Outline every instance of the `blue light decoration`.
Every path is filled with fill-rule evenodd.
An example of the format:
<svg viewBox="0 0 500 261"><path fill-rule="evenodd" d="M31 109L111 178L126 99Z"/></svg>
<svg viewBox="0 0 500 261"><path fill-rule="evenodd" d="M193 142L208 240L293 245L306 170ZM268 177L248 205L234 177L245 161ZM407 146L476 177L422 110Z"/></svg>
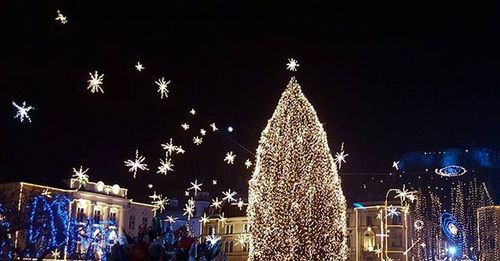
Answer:
<svg viewBox="0 0 500 261"><path fill-rule="evenodd" d="M463 233L462 226L458 222L455 216L449 213L444 212L441 216L441 227L444 234L448 243L448 247L447 251L450 256L454 256L462 252L462 247L464 239L463 238Z"/></svg>
<svg viewBox="0 0 500 261"><path fill-rule="evenodd" d="M355 203L353 203L354 208L359 209L365 209L367 208L360 203L358 202Z"/></svg>
<svg viewBox="0 0 500 261"><path fill-rule="evenodd" d="M441 176L448 177L456 177L464 175L467 171L464 167L456 165L449 165L439 169L435 169L435 173Z"/></svg>
<svg viewBox="0 0 500 261"><path fill-rule="evenodd" d="M12 243L12 240L6 235L10 235L10 231L12 227L11 223L7 220L6 216L7 216L6 210L3 205L0 204L0 231L1 235L5 235L0 238L0 260L13 260L13 251L14 247Z"/></svg>

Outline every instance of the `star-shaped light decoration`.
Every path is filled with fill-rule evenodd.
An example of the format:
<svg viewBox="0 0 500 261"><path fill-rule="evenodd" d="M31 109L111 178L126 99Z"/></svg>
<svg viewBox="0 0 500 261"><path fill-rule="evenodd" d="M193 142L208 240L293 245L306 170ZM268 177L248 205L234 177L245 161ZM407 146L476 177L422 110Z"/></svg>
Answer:
<svg viewBox="0 0 500 261"><path fill-rule="evenodd" d="M192 115L195 115L196 113L195 109L193 108L188 112Z"/></svg>
<svg viewBox="0 0 500 261"><path fill-rule="evenodd" d="M382 249L380 248L378 248L374 250L375 253L379 258L382 253Z"/></svg>
<svg viewBox="0 0 500 261"><path fill-rule="evenodd" d="M376 217L376 219L382 219L382 214L383 216L382 210L379 210L379 212Z"/></svg>
<svg viewBox="0 0 500 261"><path fill-rule="evenodd" d="M206 130L204 129L200 129L200 134L203 136L207 135L206 134Z"/></svg>
<svg viewBox="0 0 500 261"><path fill-rule="evenodd" d="M399 165L400 161L393 161L392 167L396 169L397 170L399 170Z"/></svg>
<svg viewBox="0 0 500 261"><path fill-rule="evenodd" d="M208 217L207 217L205 212L201 218L200 218L199 222L202 223L203 226L210 221Z"/></svg>
<svg viewBox="0 0 500 261"><path fill-rule="evenodd" d="M176 153L179 154L184 154L185 152L186 151L182 148L183 147L179 145L178 147L177 145Z"/></svg>
<svg viewBox="0 0 500 261"><path fill-rule="evenodd" d="M158 88L157 92L160 93L161 99L163 99L163 97L168 98L168 94L169 90L168 91L168 86L170 83L170 79L167 83L165 80L163 76L162 78L156 81L155 82L158 87Z"/></svg>
<svg viewBox="0 0 500 261"><path fill-rule="evenodd" d="M12 101L12 105L16 108L17 111L15 116L13 117L15 118L19 118L20 122L23 122L25 118L26 119L31 123L31 119L28 114L28 113L30 110L34 110L34 107L30 106L26 107L26 103L27 102L23 101L22 106L17 105L14 101Z"/></svg>
<svg viewBox="0 0 500 261"><path fill-rule="evenodd" d="M341 146L340 153L337 152L335 156L335 161L337 164L339 169L341 168L342 162L346 163L345 158L350 154L345 154L344 147L344 142L342 142Z"/></svg>
<svg viewBox="0 0 500 261"><path fill-rule="evenodd" d="M66 24L68 22L67 17L63 15L60 11L61 10L57 10L57 17L55 19L56 21L59 20L61 24Z"/></svg>
<svg viewBox="0 0 500 261"><path fill-rule="evenodd" d="M179 147L173 144L173 140L174 139L170 138L169 142L164 144L161 144L162 148L167 151L166 152L167 156L170 156L174 153L172 152L177 152L178 148Z"/></svg>
<svg viewBox="0 0 500 261"><path fill-rule="evenodd" d="M387 216L391 217L392 219L395 216L399 216L400 214L397 209L397 207L390 205L387 210L388 212Z"/></svg>
<svg viewBox="0 0 500 261"><path fill-rule="evenodd" d="M235 245L236 245L240 244L243 248L245 247L249 239L249 238L248 234L244 233L243 234L239 234L236 241Z"/></svg>
<svg viewBox="0 0 500 261"><path fill-rule="evenodd" d="M187 216L187 219L190 220L191 216L192 218L195 210L195 201L193 199L189 199L188 202L187 204L186 202L184 209L183 207L184 212L183 215Z"/></svg>
<svg viewBox="0 0 500 261"><path fill-rule="evenodd" d="M222 222L223 225L225 225L227 221L227 219L224 215L224 212L221 213L223 214L219 215L219 221Z"/></svg>
<svg viewBox="0 0 500 261"><path fill-rule="evenodd" d="M218 129L215 124L216 123L211 123L210 126L211 127L213 132L217 131Z"/></svg>
<svg viewBox="0 0 500 261"><path fill-rule="evenodd" d="M210 245L215 245L220 239L221 241L221 237L219 236L215 236L215 234L211 234L213 235L206 236L206 241L209 242Z"/></svg>
<svg viewBox="0 0 500 261"><path fill-rule="evenodd" d="M61 254L58 249L54 249L56 250L51 251L51 254L54 259L55 260L59 259Z"/></svg>
<svg viewBox="0 0 500 261"><path fill-rule="evenodd" d="M165 160L165 161L162 159L160 159L160 166L158 166L158 170L157 173L160 174L167 175L168 171L174 171L172 167L175 165L172 163L171 162L171 158L166 157Z"/></svg>
<svg viewBox="0 0 500 261"><path fill-rule="evenodd" d="M212 185L217 185L217 180L213 179L215 180L212 180Z"/></svg>
<svg viewBox="0 0 500 261"><path fill-rule="evenodd" d="M189 196L189 191L185 191L184 195L185 193L185 196Z"/></svg>
<svg viewBox="0 0 500 261"><path fill-rule="evenodd" d="M169 216L166 217L166 221L167 221L171 224L175 223L177 219L177 217Z"/></svg>
<svg viewBox="0 0 500 261"><path fill-rule="evenodd" d="M182 125L181 123L181 127L185 130L188 130L190 127L191 126L187 123L183 123Z"/></svg>
<svg viewBox="0 0 500 261"><path fill-rule="evenodd" d="M193 143L197 145L197 146L201 144L203 141L204 140L200 137L196 136L194 137L193 138Z"/></svg>
<svg viewBox="0 0 500 261"><path fill-rule="evenodd" d="M161 198L161 195L157 195L155 190L153 193L153 195L147 196L153 200L151 201L159 200L157 199Z"/></svg>
<svg viewBox="0 0 500 261"><path fill-rule="evenodd" d="M91 93L94 93L99 92L104 93L104 92L101 86L103 84L103 80L104 74L99 75L97 71L96 70L93 76L90 72L89 74L91 78L87 81L89 84L86 89L90 89Z"/></svg>
<svg viewBox="0 0 500 261"><path fill-rule="evenodd" d="M223 200L227 200L229 202L234 202L237 200L233 197L238 193L234 191L231 191L231 189L228 189L228 191L224 192L221 193L224 195Z"/></svg>
<svg viewBox="0 0 500 261"><path fill-rule="evenodd" d="M190 190L194 190L194 194L195 196L197 195L197 191L201 191L201 186L203 185L202 183L198 184L196 179L194 182L190 182L190 183L192 186L187 189Z"/></svg>
<svg viewBox="0 0 500 261"><path fill-rule="evenodd" d="M253 163L249 160L251 159L247 159L244 164L245 164L246 168L248 169L252 164Z"/></svg>
<svg viewBox="0 0 500 261"><path fill-rule="evenodd" d="M416 196L414 195L418 192L414 191L410 191L406 189L404 184L403 183L403 187L400 191L399 189L395 192L398 194L394 197L396 198L400 198L401 203L403 203L407 199L411 201L415 200Z"/></svg>
<svg viewBox="0 0 500 261"><path fill-rule="evenodd" d="M150 170L147 168L147 164L143 163L142 163L145 159L145 157L143 156L139 156L139 153L137 149L135 155L135 160L133 161L129 159L129 160L124 161L126 167L130 167L129 170L129 172L133 172L134 173L133 177L136 178L136 174L138 170Z"/></svg>
<svg viewBox="0 0 500 261"><path fill-rule="evenodd" d="M216 209L221 208L223 202L222 200L220 201L217 196L215 199L212 199L212 202L210 206L215 208Z"/></svg>
<svg viewBox="0 0 500 261"><path fill-rule="evenodd" d="M74 173L72 177L77 178L75 179L79 182L80 186L85 186L89 181L89 175L85 174L88 172L89 168L87 168L84 172L82 167L81 165L79 170L78 170L74 168L73 167L73 171Z"/></svg>
<svg viewBox="0 0 500 261"><path fill-rule="evenodd" d="M136 70L140 72L146 68L138 61L136 65L135 66Z"/></svg>
<svg viewBox="0 0 500 261"><path fill-rule="evenodd" d="M226 164L233 164L234 160L236 156L237 155L234 155L232 151L228 152L227 152L225 157L224 160L226 162L228 163Z"/></svg>
<svg viewBox="0 0 500 261"><path fill-rule="evenodd" d="M169 200L167 197L163 198L162 195L158 195L157 198L157 199L152 200L151 204L153 204L154 205L152 209L152 210L155 214L159 209L160 213L165 209L165 205L167 205Z"/></svg>
<svg viewBox="0 0 500 261"><path fill-rule="evenodd" d="M249 205L248 204L244 202L240 197L238 201L239 202L233 203L230 204L232 205L236 205L241 211L242 209L245 205Z"/></svg>
<svg viewBox="0 0 500 261"><path fill-rule="evenodd" d="M287 70L292 71L297 71L297 67L299 67L300 66L298 62L298 61L293 58L289 58L288 61L289 62L285 65L287 66Z"/></svg>
<svg viewBox="0 0 500 261"><path fill-rule="evenodd" d="M41 194L42 195L48 198L52 198L51 192L46 188L46 190L45 188Z"/></svg>

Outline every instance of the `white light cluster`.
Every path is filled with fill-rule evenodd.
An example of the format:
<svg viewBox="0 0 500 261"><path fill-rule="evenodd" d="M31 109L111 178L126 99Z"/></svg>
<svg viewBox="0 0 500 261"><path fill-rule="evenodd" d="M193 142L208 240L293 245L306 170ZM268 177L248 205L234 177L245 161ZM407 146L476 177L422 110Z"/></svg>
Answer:
<svg viewBox="0 0 500 261"><path fill-rule="evenodd" d="M17 111L15 116L13 117L15 118L19 118L20 122L23 122L25 118L26 119L30 122L31 122L31 118L29 117L28 113L30 110L34 110L34 107L30 106L27 106L26 108L26 103L27 102L23 101L22 106L17 105L13 100L12 104L16 109Z"/></svg>
<svg viewBox="0 0 500 261"><path fill-rule="evenodd" d="M135 155L135 160L128 160L124 161L125 165L125 166L130 167L129 170L129 172L133 172L133 177L136 178L137 171L140 170L150 170L147 168L147 164L146 164L142 162L146 159L145 158L144 156L139 156L139 153L137 149Z"/></svg>
<svg viewBox="0 0 500 261"><path fill-rule="evenodd" d="M88 81L89 85L88 85L87 89L90 89L91 93L99 92L104 93L104 92L101 86L103 84L103 80L104 74L99 75L97 71L95 71L93 76L90 72L89 74L91 78Z"/></svg>

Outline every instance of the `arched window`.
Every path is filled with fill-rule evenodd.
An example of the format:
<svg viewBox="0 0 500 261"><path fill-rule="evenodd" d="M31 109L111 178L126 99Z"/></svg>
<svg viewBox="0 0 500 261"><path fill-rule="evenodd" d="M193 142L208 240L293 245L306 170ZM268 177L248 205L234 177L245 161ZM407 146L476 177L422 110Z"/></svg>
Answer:
<svg viewBox="0 0 500 261"><path fill-rule="evenodd" d="M371 227L368 227L363 236L363 249L366 251L374 251L375 247L375 234L372 230Z"/></svg>

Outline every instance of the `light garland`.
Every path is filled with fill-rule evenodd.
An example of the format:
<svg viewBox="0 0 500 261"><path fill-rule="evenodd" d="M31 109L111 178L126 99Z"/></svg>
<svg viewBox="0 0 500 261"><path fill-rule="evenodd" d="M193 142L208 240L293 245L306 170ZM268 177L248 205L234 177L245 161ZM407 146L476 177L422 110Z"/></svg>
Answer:
<svg viewBox="0 0 500 261"><path fill-rule="evenodd" d="M313 107L303 94L296 80L292 77L273 114L261 136L254 170L249 189L249 206L247 211L249 222L249 261L327 260L334 261L347 259L347 248L346 205L334 160L329 149L326 135Z"/></svg>

